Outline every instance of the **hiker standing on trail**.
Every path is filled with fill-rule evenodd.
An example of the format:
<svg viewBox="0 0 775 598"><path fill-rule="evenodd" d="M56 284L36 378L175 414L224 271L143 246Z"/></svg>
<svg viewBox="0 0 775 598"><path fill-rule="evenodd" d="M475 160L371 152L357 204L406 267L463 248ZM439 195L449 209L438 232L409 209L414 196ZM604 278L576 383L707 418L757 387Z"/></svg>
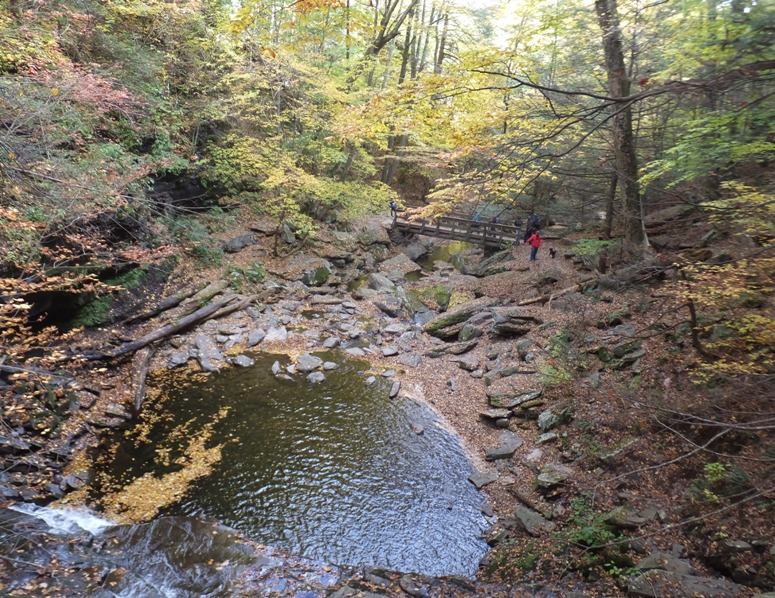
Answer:
<svg viewBox="0 0 775 598"><path fill-rule="evenodd" d="M394 219L397 217L397 203L393 200L391 200L389 204L391 215Z"/></svg>
<svg viewBox="0 0 775 598"><path fill-rule="evenodd" d="M530 237L526 242L531 245L531 250L530 261L536 261L537 252L541 244L541 240L540 233L537 229Z"/></svg>
<svg viewBox="0 0 775 598"><path fill-rule="evenodd" d="M514 225L516 229L515 234L515 239L517 243L518 243L521 236L521 231L523 223L522 219L521 217L517 217L514 222Z"/></svg>
<svg viewBox="0 0 775 598"><path fill-rule="evenodd" d="M527 219L526 229L524 239L527 244L529 237L540 229L541 223L540 217L533 211Z"/></svg>
<svg viewBox="0 0 775 598"><path fill-rule="evenodd" d="M537 231L540 225L541 220L535 212L534 212L527 217L527 222L525 225L525 244L527 241L533 233Z"/></svg>

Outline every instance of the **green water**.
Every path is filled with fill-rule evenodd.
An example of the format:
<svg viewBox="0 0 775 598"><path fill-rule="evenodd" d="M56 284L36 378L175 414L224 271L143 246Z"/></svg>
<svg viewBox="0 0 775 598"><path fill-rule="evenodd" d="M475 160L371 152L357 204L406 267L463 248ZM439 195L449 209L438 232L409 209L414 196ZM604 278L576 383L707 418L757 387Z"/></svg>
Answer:
<svg viewBox="0 0 775 598"><path fill-rule="evenodd" d="M440 260L451 263L457 270L461 270L462 266L462 259L460 255L463 252L474 248L474 245L461 241L455 241L444 245L436 247L429 253L416 260L418 264L422 267L423 271L432 271L434 262Z"/></svg>
<svg viewBox="0 0 775 598"><path fill-rule="evenodd" d="M284 356L256 353L254 367L226 370L195 384L177 376L165 383L166 400L153 405L144 416L151 419L162 413L173 415L154 424L147 442L126 441L110 468L126 481L147 471L170 471L176 466L156 467L149 465L158 446L169 448L172 464L186 437L175 439L172 430L188 421L187 433L192 435L226 406L229 414L215 424L213 443L226 441L222 459L211 476L197 482L178 504L168 510L169 515L193 515L213 519L239 530L254 540L288 550L297 555L350 565L364 564L435 575L473 575L487 547L479 537L487 523L481 513L482 497L467 479L473 469L457 439L446 430L429 407L408 399L390 400L387 395L391 381L381 377L373 387L365 384L367 363L345 360L341 354L320 355L341 365L321 384L309 384L301 375L292 381L277 380L270 372L271 364Z"/></svg>

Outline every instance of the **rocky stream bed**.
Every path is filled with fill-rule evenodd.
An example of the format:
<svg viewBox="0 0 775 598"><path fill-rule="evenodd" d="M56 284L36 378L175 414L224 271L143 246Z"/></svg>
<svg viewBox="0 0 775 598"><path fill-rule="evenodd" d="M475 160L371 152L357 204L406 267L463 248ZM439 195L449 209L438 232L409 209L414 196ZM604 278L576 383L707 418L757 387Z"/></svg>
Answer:
<svg viewBox="0 0 775 598"><path fill-rule="evenodd" d="M210 595L377 596L574 596L629 594L635 596L749 596L774 587L775 549L772 538L726 538L712 557L699 560L678 543L666 544L664 532L679 516L667 505L606 481L618 474L617 465L650 451L636 435L598 450L590 466L589 449L576 440L582 403L606 409L599 397L613 377L638 383L649 349L628 318L632 304L612 292L582 293L599 283L572 254L552 260L545 255L530 269L525 248L513 248L485 259L471 247L452 262L436 260L423 271L416 261L428 249L415 241L391 257L385 227L378 226L349 237L342 234L316 256L300 255L269 267L270 277L247 294L224 285L207 300L233 293L228 313L219 312L139 350L121 370L100 372L102 360L95 359L84 382L66 373L46 378L58 430L56 437L42 436L39 421L47 413L13 415L13 400L5 406L9 427L0 433L4 469L0 475L0 491L8 504L57 501L59 506L83 502L95 471L86 456L98 446L99 430L131 429L137 412L154 395L145 393L148 371L189 370L192 375L253 366L252 350L288 354L290 362L272 366L273 375L321 385L342 360L354 358L370 362L361 379L364 387L386 378L389 398L422 401L438 412L461 440L476 468L469 481L483 492L482 512L492 523L485 540L493 547L515 542L548 541L574 516L575 486L599 491L611 505L604 519L605 527L631 538L621 552L630 564L618 587L608 580L585 579L571 572L542 578L526 570L522 581L438 578L366 567L352 568L300 559L260 545L220 527L188 520L125 523L106 536L82 536L60 551L47 532L16 511L3 510L4 578L9 595L106 595L131 568L100 556L102 547L132 534L202 534L230 538L213 553L195 557L201 576L217 578ZM552 343L566 324L582 318L592 323L584 345L601 366L589 369L575 397L558 396L553 378ZM103 355L159 328L151 319L130 335L127 328L111 337ZM227 252L245 254L260 251L253 235L228 241ZM191 307L185 300L164 315L172 323ZM314 353L334 350L340 359L323 360ZM3 384L11 389L15 372L6 367ZM494 570L493 553L481 562L482 571ZM182 588L176 596L198 595ZM164 543L145 538L146 547ZM69 350L82 353L83 343Z"/></svg>

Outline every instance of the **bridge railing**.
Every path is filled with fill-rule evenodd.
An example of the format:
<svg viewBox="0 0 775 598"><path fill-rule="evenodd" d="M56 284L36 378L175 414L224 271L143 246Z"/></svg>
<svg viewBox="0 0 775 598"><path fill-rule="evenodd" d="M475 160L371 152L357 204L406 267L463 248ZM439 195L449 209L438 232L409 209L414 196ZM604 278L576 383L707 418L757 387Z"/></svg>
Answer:
<svg viewBox="0 0 775 598"><path fill-rule="evenodd" d="M417 234L423 234L443 238L461 240L473 243L482 243L489 246L501 246L515 243L517 239L517 227L511 225L484 221L479 221L453 216L441 216L431 220L425 219L408 220L397 216L393 221L397 228L413 232Z"/></svg>

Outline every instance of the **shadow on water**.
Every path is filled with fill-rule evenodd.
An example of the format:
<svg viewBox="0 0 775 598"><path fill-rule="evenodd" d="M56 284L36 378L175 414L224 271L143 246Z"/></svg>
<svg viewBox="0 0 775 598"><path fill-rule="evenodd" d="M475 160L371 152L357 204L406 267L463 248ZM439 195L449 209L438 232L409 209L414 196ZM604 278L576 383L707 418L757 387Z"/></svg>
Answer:
<svg viewBox="0 0 775 598"><path fill-rule="evenodd" d="M211 475L196 481L178 504L168 509L165 515L191 515L214 519L260 542L277 546L302 556L347 565L366 564L433 575L474 574L487 546L479 537L487 523L481 513L482 497L467 479L473 468L456 437L447 431L428 406L408 399L389 400L387 379L368 387L359 371L368 368L367 363L344 360L337 354L320 355L341 364L322 384L310 384L301 376L292 381L275 378L270 371L273 362L287 357L256 353L254 367L226 370L195 383L178 374L162 383L165 399L150 407L145 417L154 422L145 442L124 442L109 469L124 482L148 472L160 473L175 466L153 464L155 454L169 450L169 462L174 464L176 452L174 429L187 422L186 432L192 434L228 407L227 415L214 424L212 443L225 443L220 461Z"/></svg>

